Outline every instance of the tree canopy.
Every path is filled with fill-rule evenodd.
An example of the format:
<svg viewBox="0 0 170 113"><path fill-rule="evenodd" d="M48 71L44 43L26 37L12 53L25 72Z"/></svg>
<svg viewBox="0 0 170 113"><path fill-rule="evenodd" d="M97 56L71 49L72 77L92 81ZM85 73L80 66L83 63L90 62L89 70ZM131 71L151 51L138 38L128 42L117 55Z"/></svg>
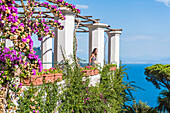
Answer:
<svg viewBox="0 0 170 113"><path fill-rule="evenodd" d="M170 89L170 64L162 65L164 64L158 64L145 68L145 75L147 76L146 79L148 81L153 83L156 87L156 88L161 89L161 87L166 87L164 88Z"/></svg>

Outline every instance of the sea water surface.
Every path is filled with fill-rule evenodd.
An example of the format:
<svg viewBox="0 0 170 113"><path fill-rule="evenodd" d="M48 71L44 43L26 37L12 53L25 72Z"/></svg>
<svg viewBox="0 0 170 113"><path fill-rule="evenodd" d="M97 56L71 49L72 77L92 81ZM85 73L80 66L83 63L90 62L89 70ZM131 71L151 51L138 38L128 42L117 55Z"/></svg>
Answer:
<svg viewBox="0 0 170 113"><path fill-rule="evenodd" d="M146 77L146 75L144 75L144 71L146 71L144 69L149 66L154 65L152 64L122 64L127 66L125 67L127 68L131 68L125 72L129 73L128 74L129 78L129 80L126 79L126 76L124 80L127 81L134 81L136 82L136 86L138 86L144 89L145 90L137 89L137 92L133 92L133 95L138 103L139 100L142 100L142 102L147 102L148 105L152 107L156 107L158 105L157 102L159 94L162 91L160 90L155 88L155 86L150 82L149 82L145 79Z"/></svg>

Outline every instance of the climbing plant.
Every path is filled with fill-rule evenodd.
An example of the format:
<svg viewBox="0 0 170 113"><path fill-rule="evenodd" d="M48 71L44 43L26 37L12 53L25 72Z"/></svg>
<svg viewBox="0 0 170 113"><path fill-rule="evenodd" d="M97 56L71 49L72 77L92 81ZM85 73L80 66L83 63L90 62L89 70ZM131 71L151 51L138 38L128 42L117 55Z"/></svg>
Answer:
<svg viewBox="0 0 170 113"><path fill-rule="evenodd" d="M50 21L50 25L59 29L62 30L64 27L56 20L50 19L52 20L43 19L42 16L43 12L40 11L36 16L34 16L34 12L39 6L42 7L46 8L48 10L57 17L62 20L66 19L65 18L59 8L59 6L62 7L66 7L68 8L75 13L80 13L80 10L74 7L76 6L73 5L68 3L63 0L49 0L46 2L41 3L33 0L27 0L27 4L25 5L23 0L20 0L21 3L23 7L25 17L23 18L25 19L19 19L18 16L18 10L16 7L17 3L13 0L0 0L0 37L1 41L0 46L0 57L1 55L0 61L1 63L0 68L1 66L0 73L0 78L1 98L0 104L2 104L1 108L0 108L2 112L8 111L16 108L17 107L13 104L18 95L20 94L22 90L20 90L22 86L22 84L15 84L19 82L14 80L18 78L16 77L30 76L34 75L38 72L41 72L43 67L42 66L41 61L35 53L33 49L33 41L31 36L35 33L38 37L39 42L40 41L42 40L44 36L51 35L49 36L54 37L54 32L51 31L49 25L45 23ZM9 40L13 42L14 46L9 48L5 47L5 40ZM11 98L13 98L13 102L12 100ZM51 4L49 3L48 2L51 2Z"/></svg>

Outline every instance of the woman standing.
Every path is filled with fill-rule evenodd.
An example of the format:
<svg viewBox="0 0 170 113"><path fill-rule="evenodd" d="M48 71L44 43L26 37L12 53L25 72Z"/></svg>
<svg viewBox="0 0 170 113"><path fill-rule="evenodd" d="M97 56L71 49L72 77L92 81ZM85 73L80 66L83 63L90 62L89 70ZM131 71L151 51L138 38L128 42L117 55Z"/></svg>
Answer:
<svg viewBox="0 0 170 113"><path fill-rule="evenodd" d="M99 49L95 48L94 49L89 60L90 64L90 65L99 64L96 62L97 56L98 50Z"/></svg>

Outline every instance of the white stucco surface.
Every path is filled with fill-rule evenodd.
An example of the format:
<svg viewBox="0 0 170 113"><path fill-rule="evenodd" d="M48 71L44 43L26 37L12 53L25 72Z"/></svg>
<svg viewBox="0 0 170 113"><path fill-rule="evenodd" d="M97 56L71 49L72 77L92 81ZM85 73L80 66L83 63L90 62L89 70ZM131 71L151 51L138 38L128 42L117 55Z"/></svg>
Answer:
<svg viewBox="0 0 170 113"><path fill-rule="evenodd" d="M104 32L105 28L109 25L100 23L95 23L95 24L88 26L89 30L89 57L90 57L92 52L94 48L97 48L98 49L97 62L99 62L102 67L104 64Z"/></svg>
<svg viewBox="0 0 170 113"><path fill-rule="evenodd" d="M43 64L44 62L43 67L45 69L50 69L52 66L52 38L49 36L45 36L42 41L41 44L41 59Z"/></svg>
<svg viewBox="0 0 170 113"><path fill-rule="evenodd" d="M60 29L55 28L55 32L54 47L54 62L61 62L63 61L63 57L62 52L63 51L64 54L66 58L70 59L72 57L73 53L73 43L74 35L75 19L75 13L72 12L68 9L64 8L60 8L63 14L66 18L65 20L60 20L56 17L54 18L57 20L59 20L59 23L60 21L62 26L63 24L64 28L63 30L58 30ZM62 51L60 50L62 49Z"/></svg>
<svg viewBox="0 0 170 113"><path fill-rule="evenodd" d="M117 68L119 68L120 63L120 59L119 56L120 58L120 53L118 52L120 52L119 48L120 50L120 45L118 44L120 44L119 40L120 40L121 31L112 31L107 33L109 37L109 40L108 45L109 43L108 48L108 62L113 64L117 64Z"/></svg>
<svg viewBox="0 0 170 113"><path fill-rule="evenodd" d="M9 39L6 39L5 42L5 46L8 48L13 46L13 42Z"/></svg>

